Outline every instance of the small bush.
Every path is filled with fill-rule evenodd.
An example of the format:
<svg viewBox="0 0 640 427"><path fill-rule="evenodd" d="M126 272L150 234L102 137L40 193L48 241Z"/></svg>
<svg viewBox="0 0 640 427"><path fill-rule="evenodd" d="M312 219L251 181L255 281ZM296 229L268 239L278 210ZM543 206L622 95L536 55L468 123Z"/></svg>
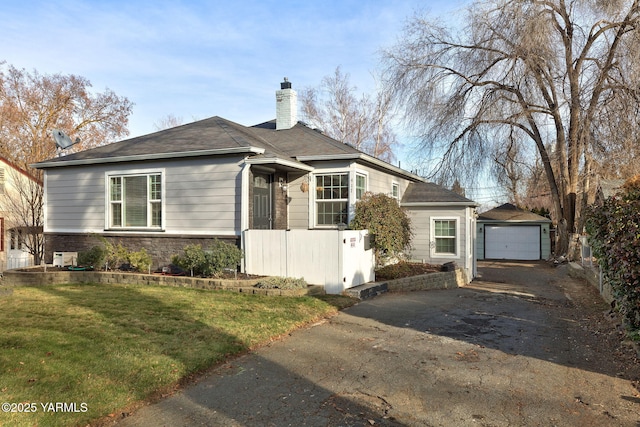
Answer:
<svg viewBox="0 0 640 427"><path fill-rule="evenodd" d="M298 289L306 289L308 285L304 278L293 278L274 276L276 277L272 277L266 278L255 285L255 287L267 289L285 289L289 290Z"/></svg>
<svg viewBox="0 0 640 427"><path fill-rule="evenodd" d="M104 265L105 260L106 256L106 251L104 247L96 245L88 250L79 252L77 261L78 265L87 267L100 268Z"/></svg>
<svg viewBox="0 0 640 427"><path fill-rule="evenodd" d="M367 193L355 204L355 215L349 227L353 229L368 229L372 237L371 244L375 253L376 265L383 265L386 260L397 256L410 247L412 235L410 220L405 210L401 208L397 200L384 194Z"/></svg>
<svg viewBox="0 0 640 427"><path fill-rule="evenodd" d="M134 270L142 272L149 272L152 262L152 258L147 252L145 248L143 248L139 251L135 252L130 252L128 255L128 259L129 263Z"/></svg>
<svg viewBox="0 0 640 427"><path fill-rule="evenodd" d="M105 260L108 268L113 269L117 269L124 264L129 263L128 257L129 251L119 242L116 246L105 240L105 249L106 253Z"/></svg>
<svg viewBox="0 0 640 427"><path fill-rule="evenodd" d="M210 277L219 275L225 269L236 269L242 258L242 252L237 246L215 239L209 248L205 250L200 244L188 245L186 246L182 255L174 255L172 258L172 263L186 270L191 272L191 275Z"/></svg>
<svg viewBox="0 0 640 427"><path fill-rule="evenodd" d="M94 246L88 251L79 253L78 260L79 264L85 266L92 266L95 268L101 268L106 265L107 269L120 269L133 270L141 272L148 272L152 264L152 258L144 248L137 252L131 251L120 243L115 245L100 235L99 239L102 243L102 246Z"/></svg>

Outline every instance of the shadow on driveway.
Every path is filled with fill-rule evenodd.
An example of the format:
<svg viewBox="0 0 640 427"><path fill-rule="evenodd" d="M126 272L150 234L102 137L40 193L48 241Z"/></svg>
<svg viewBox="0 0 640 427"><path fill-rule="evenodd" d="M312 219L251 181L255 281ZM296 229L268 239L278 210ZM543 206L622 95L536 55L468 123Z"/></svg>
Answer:
<svg viewBox="0 0 640 427"><path fill-rule="evenodd" d="M482 278L465 289L389 294L362 302L317 325L296 331L289 336L217 368L206 378L170 398L141 410L121 422L120 426L255 425L361 426L382 425L432 426L638 426L640 419L638 394L627 378L619 378L610 356L592 345L594 341L580 324L581 309L565 296L565 288L558 283L566 279L560 270L545 270L546 265L516 266L481 265ZM508 279L498 282L500 274Z"/></svg>

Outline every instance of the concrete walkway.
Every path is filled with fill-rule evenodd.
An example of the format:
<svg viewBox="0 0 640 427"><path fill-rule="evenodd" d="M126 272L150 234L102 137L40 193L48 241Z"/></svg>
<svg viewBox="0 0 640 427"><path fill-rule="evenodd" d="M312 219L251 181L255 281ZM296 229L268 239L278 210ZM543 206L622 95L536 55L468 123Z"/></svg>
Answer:
<svg viewBox="0 0 640 427"><path fill-rule="evenodd" d="M628 378L620 377L608 354L602 354L590 344L593 336L580 325L580 309L569 297L563 281L572 281L570 289L589 291L585 285L542 263L498 264L481 264L482 279L460 289L383 295L361 303L320 324L294 332L291 336L220 366L196 384L158 403L143 408L118 422L120 427L147 426L376 426L640 426L640 397Z"/></svg>

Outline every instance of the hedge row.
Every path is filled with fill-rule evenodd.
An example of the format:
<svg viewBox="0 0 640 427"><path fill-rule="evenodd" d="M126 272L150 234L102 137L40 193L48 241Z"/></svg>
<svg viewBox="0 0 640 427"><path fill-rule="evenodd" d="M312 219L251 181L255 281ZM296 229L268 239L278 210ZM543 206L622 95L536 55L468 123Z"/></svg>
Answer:
<svg viewBox="0 0 640 427"><path fill-rule="evenodd" d="M589 242L598 261L604 277L610 284L616 301L616 305L626 320L634 335L638 335L640 331L640 174L626 182L621 193L594 206L587 211L586 222L586 228L589 235Z"/></svg>

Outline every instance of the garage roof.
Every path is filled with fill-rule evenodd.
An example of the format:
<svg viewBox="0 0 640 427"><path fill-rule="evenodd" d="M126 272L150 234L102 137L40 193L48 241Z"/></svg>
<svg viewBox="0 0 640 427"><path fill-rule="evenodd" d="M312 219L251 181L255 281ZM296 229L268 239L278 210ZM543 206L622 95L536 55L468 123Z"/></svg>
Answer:
<svg viewBox="0 0 640 427"><path fill-rule="evenodd" d="M551 222L551 220L547 218L529 211L519 208L509 203L507 203L483 213L478 216L478 221L486 221L503 222L507 221L520 222Z"/></svg>

